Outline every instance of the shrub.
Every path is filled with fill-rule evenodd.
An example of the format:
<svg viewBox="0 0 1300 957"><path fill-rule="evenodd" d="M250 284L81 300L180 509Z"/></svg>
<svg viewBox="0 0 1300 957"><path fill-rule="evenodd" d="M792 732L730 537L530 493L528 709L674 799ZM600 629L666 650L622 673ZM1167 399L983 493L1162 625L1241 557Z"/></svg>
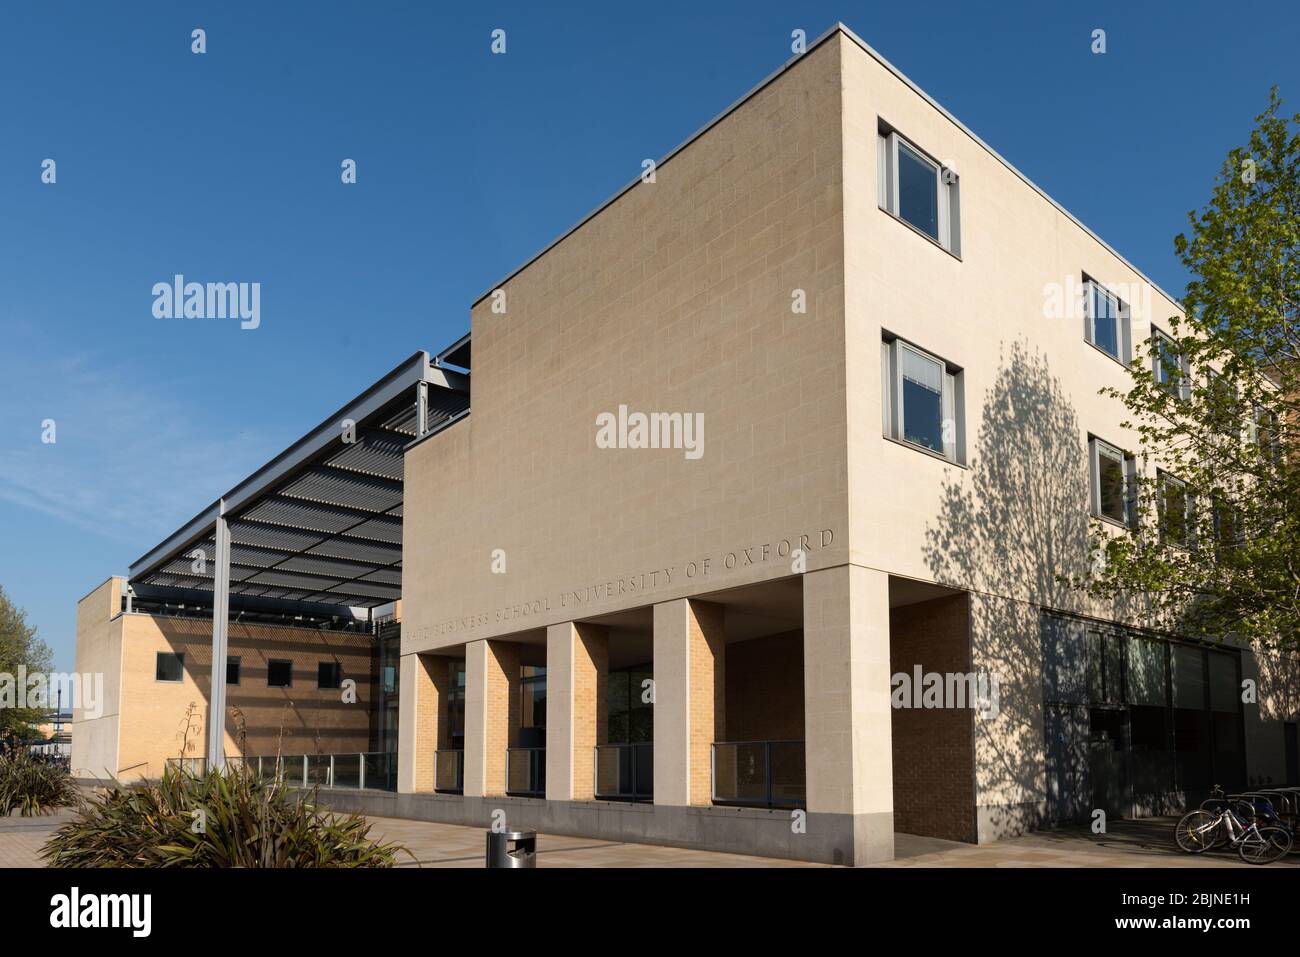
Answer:
<svg viewBox="0 0 1300 957"><path fill-rule="evenodd" d="M16 810L24 817L48 814L58 808L78 805L82 802L81 793L68 771L57 764L35 757L25 750L20 749L0 754L0 818Z"/></svg>
<svg viewBox="0 0 1300 957"><path fill-rule="evenodd" d="M113 787L54 834L41 851L50 866L65 867L392 867L400 846L378 843L369 837L369 823L358 814L339 817L314 805L314 793L287 791L281 782L260 780L246 770L229 768L200 775L168 766L160 781Z"/></svg>

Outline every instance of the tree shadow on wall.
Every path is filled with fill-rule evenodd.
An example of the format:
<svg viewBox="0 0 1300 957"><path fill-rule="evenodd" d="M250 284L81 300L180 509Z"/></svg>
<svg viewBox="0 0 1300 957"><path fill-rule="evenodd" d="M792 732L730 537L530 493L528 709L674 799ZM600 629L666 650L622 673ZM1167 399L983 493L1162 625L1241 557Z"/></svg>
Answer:
<svg viewBox="0 0 1300 957"><path fill-rule="evenodd" d="M927 529L923 555L936 580L972 592L972 668L996 674L999 683L998 714L993 718L975 717L977 803L986 807L986 824L998 830L1022 830L1041 823L1038 807L1045 797L1042 668L1039 608L1077 607L1080 594L1057 576L1085 576L1089 565L1088 466L1078 416L1042 355L1017 342L1002 348L998 374L988 393L979 430L968 457L970 469L945 482L938 519Z"/></svg>

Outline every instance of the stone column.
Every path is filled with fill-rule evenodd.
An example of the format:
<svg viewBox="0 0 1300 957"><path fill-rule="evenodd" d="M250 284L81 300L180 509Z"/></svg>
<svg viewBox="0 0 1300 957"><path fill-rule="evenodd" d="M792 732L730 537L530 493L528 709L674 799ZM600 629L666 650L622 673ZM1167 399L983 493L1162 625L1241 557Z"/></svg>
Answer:
<svg viewBox="0 0 1300 957"><path fill-rule="evenodd" d="M488 681L488 643L485 639L465 643L465 673L463 783L463 793L465 797L485 797L486 770Z"/></svg>
<svg viewBox="0 0 1300 957"><path fill-rule="evenodd" d="M858 566L846 565L807 573L804 577L805 744L808 839L828 842L836 862L861 865L893 857L893 821L888 574Z"/></svg>
<svg viewBox="0 0 1300 957"><path fill-rule="evenodd" d="M725 634L723 606L707 602L681 599L654 605L654 802L667 805L711 804L711 744L725 739Z"/></svg>
<svg viewBox="0 0 1300 957"><path fill-rule="evenodd" d="M604 627L565 621L547 628L547 703L546 796L548 800L591 800L594 795L594 751L597 744L605 743L608 729L608 631Z"/></svg>

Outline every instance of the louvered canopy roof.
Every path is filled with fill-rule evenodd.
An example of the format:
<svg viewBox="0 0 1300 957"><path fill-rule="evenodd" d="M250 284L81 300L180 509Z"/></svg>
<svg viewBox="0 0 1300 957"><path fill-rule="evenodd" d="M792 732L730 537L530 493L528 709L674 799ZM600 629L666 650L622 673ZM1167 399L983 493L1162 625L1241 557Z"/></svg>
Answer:
<svg viewBox="0 0 1300 957"><path fill-rule="evenodd" d="M215 530L218 516L224 514L230 531L230 592L232 609L242 601L368 610L400 598L403 495L403 452L407 444L457 421L469 411L469 378L419 351L269 463L262 467L131 566L130 582L139 592L157 596L212 595L216 552Z"/></svg>

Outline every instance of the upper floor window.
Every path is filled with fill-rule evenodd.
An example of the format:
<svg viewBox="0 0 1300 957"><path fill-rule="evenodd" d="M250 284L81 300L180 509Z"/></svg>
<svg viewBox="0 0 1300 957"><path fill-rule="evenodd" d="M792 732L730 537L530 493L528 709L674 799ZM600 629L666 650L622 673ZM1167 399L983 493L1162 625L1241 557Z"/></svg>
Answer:
<svg viewBox="0 0 1300 957"><path fill-rule="evenodd" d="M341 664L337 662L318 662L318 689L336 689L341 688L342 682Z"/></svg>
<svg viewBox="0 0 1300 957"><path fill-rule="evenodd" d="M1274 412L1264 407L1257 407L1250 418L1247 428L1249 440L1258 444L1265 455L1275 464L1282 463L1282 448L1278 428L1279 416Z"/></svg>
<svg viewBox="0 0 1300 957"><path fill-rule="evenodd" d="M1084 276L1084 289L1085 337L1087 341L1127 366L1131 356L1130 320L1128 307L1113 294L1096 282Z"/></svg>
<svg viewBox="0 0 1300 957"><path fill-rule="evenodd" d="M881 208L909 224L955 255L960 255L960 222L959 179L953 170L946 168L892 130L882 127L878 139L878 201Z"/></svg>
<svg viewBox="0 0 1300 957"><path fill-rule="evenodd" d="M1178 350L1172 338L1159 330L1153 330L1153 370L1157 384L1176 398L1184 400L1190 398L1190 384L1188 363Z"/></svg>
<svg viewBox="0 0 1300 957"><path fill-rule="evenodd" d="M175 682L183 682L183 668L184 654L159 652L156 656L156 671L155 675L156 681Z"/></svg>
<svg viewBox="0 0 1300 957"><path fill-rule="evenodd" d="M1240 437L1244 442L1257 440L1257 415L1252 411L1245 409L1235 385L1218 372L1211 370L1207 372L1206 387L1206 418L1220 432L1229 437Z"/></svg>
<svg viewBox="0 0 1300 957"><path fill-rule="evenodd" d="M935 356L899 339L888 338L882 341L881 366L883 426L885 436L912 444L956 463L963 463L963 408L961 371Z"/></svg>
<svg viewBox="0 0 1300 957"><path fill-rule="evenodd" d="M241 682L241 668L242 660L240 656L228 656L226 667L226 684L238 686Z"/></svg>
<svg viewBox="0 0 1300 957"><path fill-rule="evenodd" d="M1224 560L1230 550L1242 544L1239 511L1221 495L1215 494L1211 499L1211 512L1216 558L1220 561Z"/></svg>
<svg viewBox="0 0 1300 957"><path fill-rule="evenodd" d="M1192 500L1185 482L1162 470L1158 474L1158 500L1159 532L1162 540L1186 548L1191 544L1193 531L1193 521Z"/></svg>
<svg viewBox="0 0 1300 957"><path fill-rule="evenodd" d="M267 662L267 687L273 687L287 688L292 686L292 664L290 660L272 659Z"/></svg>
<svg viewBox="0 0 1300 957"><path fill-rule="evenodd" d="M1136 467L1134 458L1116 447L1092 436L1089 441L1092 512L1095 516L1128 526L1133 524L1134 517L1133 491L1136 481Z"/></svg>

